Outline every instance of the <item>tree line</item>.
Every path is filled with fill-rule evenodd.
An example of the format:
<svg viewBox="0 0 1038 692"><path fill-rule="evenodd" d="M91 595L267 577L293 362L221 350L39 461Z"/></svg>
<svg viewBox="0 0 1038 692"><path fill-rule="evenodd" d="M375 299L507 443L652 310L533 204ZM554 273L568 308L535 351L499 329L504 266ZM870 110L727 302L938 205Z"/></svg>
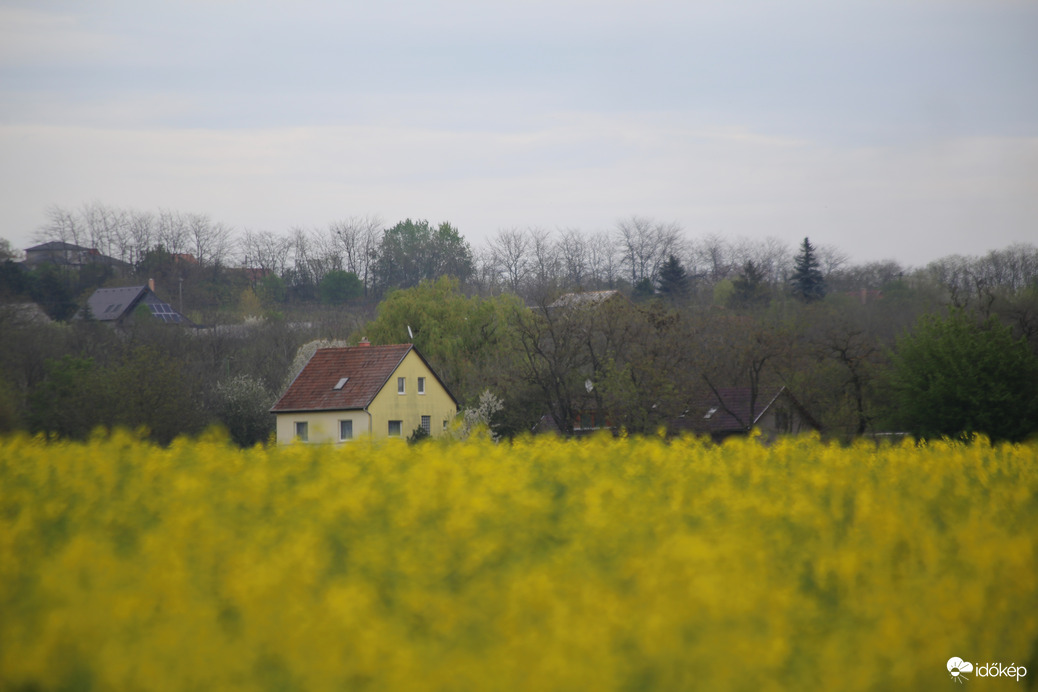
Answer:
<svg viewBox="0 0 1038 692"><path fill-rule="evenodd" d="M638 217L621 220L609 231L502 229L475 251L452 224L407 219L387 228L378 219L357 217L312 230L234 233L199 215L118 213L92 206L73 214L55 209L41 239L62 240L127 259L132 276L65 275L73 306L97 284L116 285L155 277L166 299L209 328L194 330L138 322L120 331L66 314L58 323L38 323L11 306L55 288L3 261L0 284L0 426L83 437L96 425L146 426L161 441L220 422L244 445L265 439L273 424L267 409L280 392L299 350L315 343L401 342L413 339L464 406L475 407L488 391L503 403L492 420L498 434L513 435L530 430L547 415L568 431L588 411L631 432L652 432L703 413L696 408L717 387L745 387L759 395L785 384L832 435L843 439L891 430L930 435L972 430L1016 440L1034 432L1038 381L1032 371L1038 348L1038 249L1021 244L976 257L946 257L914 270L892 261L856 265L836 249L816 246L807 239L792 249L775 240L751 241L713 236L691 240L675 225ZM586 309L565 309L564 294L611 290L621 299ZM935 424L927 414L939 409L950 414Z"/></svg>
<svg viewBox="0 0 1038 692"><path fill-rule="evenodd" d="M484 296L510 292L530 302L559 291L617 289L649 295L661 290L666 294L714 301L718 292L735 300L763 299L764 294L788 289L799 250L774 238L755 240L713 234L690 238L679 225L636 215L618 221L612 229L592 232L576 229L502 228L475 249L452 223L406 219L389 226L375 216L354 216L330 222L323 228L294 227L286 233L245 228L237 231L205 214L122 209L95 203L74 210L52 205L35 237L41 242L57 240L91 248L134 267L136 274L167 272L174 279L202 267L212 274L234 268L250 270L250 287L266 302L332 302L363 297L378 300L396 288L407 288L445 274L457 278L467 290ZM907 267L893 260L854 265L837 247L813 247L813 267L829 291L877 291L897 280L933 282L949 292L958 304L985 300L985 291L1024 288L1038 269L1038 259L1032 246L1019 245L978 257L951 256L939 259L922 268ZM176 271L167 270L178 258L182 260ZM221 295L218 302L227 306L229 296Z"/></svg>

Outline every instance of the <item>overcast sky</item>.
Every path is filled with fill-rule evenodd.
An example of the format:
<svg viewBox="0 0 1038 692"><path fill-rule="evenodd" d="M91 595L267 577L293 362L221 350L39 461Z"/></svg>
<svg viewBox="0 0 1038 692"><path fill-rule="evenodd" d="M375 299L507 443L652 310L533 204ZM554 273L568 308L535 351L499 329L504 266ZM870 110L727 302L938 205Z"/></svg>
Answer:
<svg viewBox="0 0 1038 692"><path fill-rule="evenodd" d="M842 250L857 262L892 258L914 267L948 254L979 254L1017 242L1038 243L1038 3L1033 0L716 0L603 0L287 1L0 0L0 236L26 248L51 204L74 209L86 203L204 213L233 227L286 232L293 226L313 227L351 216L379 215L388 225L407 217L450 222L475 246L505 227L606 231L635 214L681 225L689 237L778 238L793 246L804 237Z"/></svg>

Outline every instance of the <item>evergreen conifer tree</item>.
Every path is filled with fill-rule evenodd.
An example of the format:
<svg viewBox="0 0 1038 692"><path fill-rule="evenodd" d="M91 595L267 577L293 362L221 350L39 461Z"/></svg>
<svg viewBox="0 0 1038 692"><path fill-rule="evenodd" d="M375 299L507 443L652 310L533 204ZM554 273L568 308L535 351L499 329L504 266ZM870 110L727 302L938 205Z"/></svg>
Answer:
<svg viewBox="0 0 1038 692"><path fill-rule="evenodd" d="M681 300L688 296L690 289L690 283L687 273L676 256L671 254L661 269L659 276L659 290L661 294L672 300Z"/></svg>
<svg viewBox="0 0 1038 692"><path fill-rule="evenodd" d="M820 264L816 256L814 247L810 244L809 239L805 237L794 263L794 271L791 280L793 295L804 302L812 302L822 299L826 293L826 284L820 269Z"/></svg>
<svg viewBox="0 0 1038 692"><path fill-rule="evenodd" d="M770 300L770 295L768 287L764 282L763 272L758 268L752 260L748 260L743 267L742 274L733 281L734 290L730 300L733 306L749 308L767 305Z"/></svg>

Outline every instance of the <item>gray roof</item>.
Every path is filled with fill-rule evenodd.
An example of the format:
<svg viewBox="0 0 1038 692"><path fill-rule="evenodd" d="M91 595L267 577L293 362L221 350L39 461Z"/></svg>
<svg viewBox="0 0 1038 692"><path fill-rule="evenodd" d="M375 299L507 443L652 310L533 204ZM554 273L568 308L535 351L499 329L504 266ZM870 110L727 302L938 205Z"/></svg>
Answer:
<svg viewBox="0 0 1038 692"><path fill-rule="evenodd" d="M44 251L89 251L93 249L61 241L50 241L30 248L25 248L25 252Z"/></svg>
<svg viewBox="0 0 1038 692"><path fill-rule="evenodd" d="M160 299L146 286L130 286L132 287L104 288L96 290L86 302L94 319L106 322L115 322L131 314L141 304L146 305L153 316L165 322L190 324L189 320Z"/></svg>

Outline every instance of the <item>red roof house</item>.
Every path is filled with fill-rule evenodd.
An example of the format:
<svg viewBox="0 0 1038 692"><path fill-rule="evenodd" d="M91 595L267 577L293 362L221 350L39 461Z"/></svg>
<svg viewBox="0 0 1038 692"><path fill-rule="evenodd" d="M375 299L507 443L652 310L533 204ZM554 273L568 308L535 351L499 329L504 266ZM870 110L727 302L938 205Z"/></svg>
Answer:
<svg viewBox="0 0 1038 692"><path fill-rule="evenodd" d="M430 435L439 435L458 411L458 403L425 359L412 344L373 346L364 341L356 347L318 349L271 409L277 417L277 438L280 444L296 439L308 442L346 442L362 435L377 437L407 437L419 429Z"/></svg>

